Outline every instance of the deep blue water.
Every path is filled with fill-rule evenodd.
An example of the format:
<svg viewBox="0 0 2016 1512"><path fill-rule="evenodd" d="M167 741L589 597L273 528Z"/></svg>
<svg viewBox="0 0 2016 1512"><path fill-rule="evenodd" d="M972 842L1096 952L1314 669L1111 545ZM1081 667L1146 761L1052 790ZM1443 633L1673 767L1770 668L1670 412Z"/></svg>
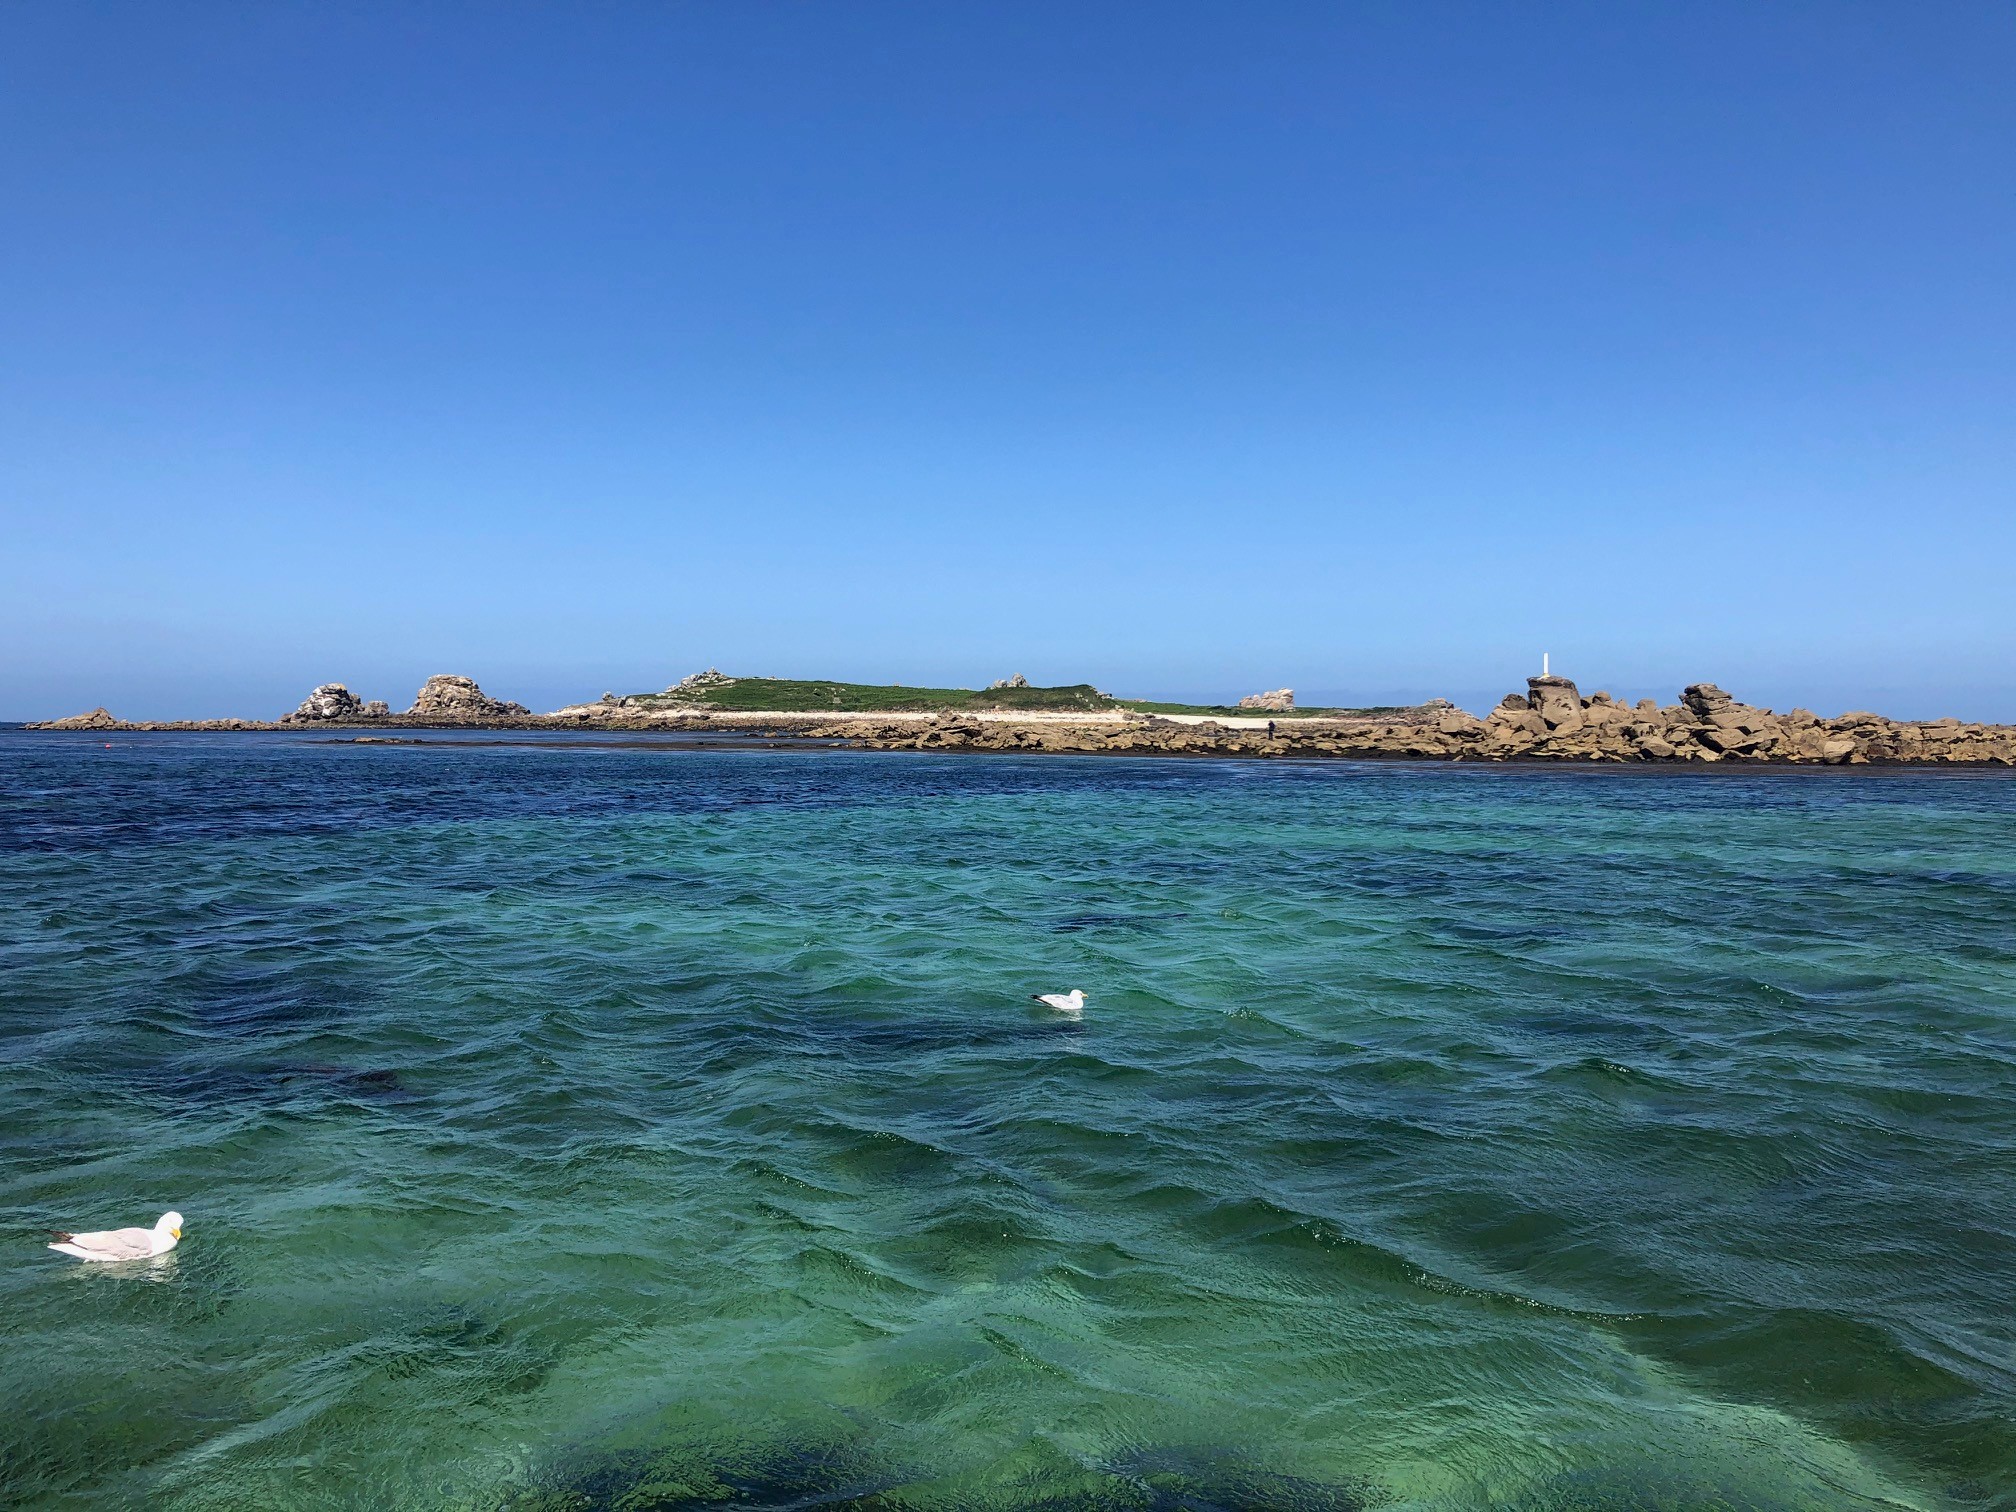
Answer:
<svg viewBox="0 0 2016 1512"><path fill-rule="evenodd" d="M13 1256L0 1270L0 1502L33 1506L353 1507L1990 1508L2016 1504L2016 780L2003 773L1631 771L730 750L630 738L348 746L306 736L0 734L0 1218ZM42 1249L40 1230L146 1223L170 1206L188 1217L182 1247L149 1266L84 1268ZM1076 1022L1026 1001L1072 985L1091 996Z"/></svg>

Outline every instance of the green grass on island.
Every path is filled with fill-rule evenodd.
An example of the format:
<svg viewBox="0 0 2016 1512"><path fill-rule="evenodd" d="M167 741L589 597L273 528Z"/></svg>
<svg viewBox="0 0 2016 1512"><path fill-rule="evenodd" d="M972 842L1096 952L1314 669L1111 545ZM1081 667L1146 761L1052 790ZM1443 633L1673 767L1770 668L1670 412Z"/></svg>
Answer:
<svg viewBox="0 0 2016 1512"><path fill-rule="evenodd" d="M1393 712L1390 706L1348 709L1311 707L1279 712L1223 706L1161 702L1111 697L1087 683L1053 687L1013 686L980 690L852 683L836 681L728 677L657 693L631 695L632 703L657 708L696 707L723 712L862 713L1001 711L1062 712L1134 711L1142 713L1287 718Z"/></svg>

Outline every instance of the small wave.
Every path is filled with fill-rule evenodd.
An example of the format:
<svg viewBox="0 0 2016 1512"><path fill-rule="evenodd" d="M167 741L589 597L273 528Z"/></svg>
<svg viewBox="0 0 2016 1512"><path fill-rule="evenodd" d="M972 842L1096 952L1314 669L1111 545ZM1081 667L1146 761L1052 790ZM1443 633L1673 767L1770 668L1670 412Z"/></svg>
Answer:
<svg viewBox="0 0 2016 1512"><path fill-rule="evenodd" d="M1165 914L1143 915L1087 913L1070 916L1051 925L1051 933L1068 934L1107 930L1138 933L1151 931L1162 925L1187 919L1191 916L1186 911Z"/></svg>

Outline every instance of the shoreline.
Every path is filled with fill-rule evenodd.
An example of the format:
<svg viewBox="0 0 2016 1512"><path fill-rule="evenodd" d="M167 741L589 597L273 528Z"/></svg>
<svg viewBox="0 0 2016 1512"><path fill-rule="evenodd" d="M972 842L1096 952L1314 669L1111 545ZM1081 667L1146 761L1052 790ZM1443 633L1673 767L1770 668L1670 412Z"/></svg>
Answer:
<svg viewBox="0 0 2016 1512"><path fill-rule="evenodd" d="M1267 761L1298 766L1344 762L1399 767L1538 770L1717 776L1746 773L1965 774L2016 770L2016 762L1995 757L1869 758L1854 763L1752 757L1735 761L1641 760L1543 753L1501 755L1433 754L1391 749L1318 750L1278 739L1269 746L1205 740L1180 746L1153 742L1096 745L1060 742L1022 745L874 740L861 735L791 731L778 720L744 728L656 721L590 726L535 718L487 723L372 723L315 727L270 721L139 721L89 729L23 722L0 729L76 735L295 735L312 745L436 751L473 748L738 751L852 751L895 754L915 750L950 755L1064 756L1213 761ZM428 740L427 735L497 738ZM398 738L392 730L420 738Z"/></svg>
<svg viewBox="0 0 2016 1512"><path fill-rule="evenodd" d="M24 724L26 730L84 732L320 732L365 743L413 732L659 733L816 742L867 749L1054 754L1190 755L1228 758L1659 765L2016 767L2016 726L1967 724L1953 718L1905 722L1862 710L1825 718L1800 708L1784 714L1740 702L1712 683L1691 684L1671 706L1645 698L1629 706L1600 691L1585 698L1567 678L1543 674L1480 718L1443 700L1397 709L1240 715L1152 714L1130 709L921 711L729 711L691 704L646 706L610 699L542 714L485 697L470 678L431 678L413 710L393 714L383 704L363 705L339 685L319 687L304 706L282 720L122 721L102 708L66 719Z"/></svg>

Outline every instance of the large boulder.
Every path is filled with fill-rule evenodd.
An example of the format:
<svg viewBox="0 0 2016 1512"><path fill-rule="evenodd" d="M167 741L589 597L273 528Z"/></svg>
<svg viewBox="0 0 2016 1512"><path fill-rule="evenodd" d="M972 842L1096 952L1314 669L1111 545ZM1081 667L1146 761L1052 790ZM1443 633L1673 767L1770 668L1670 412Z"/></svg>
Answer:
<svg viewBox="0 0 2016 1512"><path fill-rule="evenodd" d="M281 723L296 723L355 720L382 717L390 711L383 701L364 702L339 682L317 686L296 709L282 718Z"/></svg>
<svg viewBox="0 0 2016 1512"><path fill-rule="evenodd" d="M1733 696L1711 683L1688 685L1682 692L1681 699L1683 706L1700 719L1712 719L1714 715L1731 707L1735 702Z"/></svg>
<svg viewBox="0 0 2016 1512"><path fill-rule="evenodd" d="M1485 722L1487 735L1502 744L1514 743L1523 745L1545 737L1547 728L1540 715L1522 700L1515 706L1510 699L1506 704L1493 710Z"/></svg>
<svg viewBox="0 0 2016 1512"><path fill-rule="evenodd" d="M100 706L88 712L49 721L39 727L48 729L101 729L116 728L120 723L105 707Z"/></svg>
<svg viewBox="0 0 2016 1512"><path fill-rule="evenodd" d="M407 717L452 720L480 720L529 715L530 710L521 704L493 699L485 695L472 678L456 675L437 675L428 678L417 693L414 705L407 712Z"/></svg>
<svg viewBox="0 0 2016 1512"><path fill-rule="evenodd" d="M1576 683L1564 677L1548 675L1528 678L1528 704L1540 717L1550 731L1573 733L1583 724L1583 706Z"/></svg>
<svg viewBox="0 0 2016 1512"><path fill-rule="evenodd" d="M1239 700L1237 707L1248 710L1282 712L1291 711L1294 707L1293 689L1283 688L1243 697Z"/></svg>
<svg viewBox="0 0 2016 1512"><path fill-rule="evenodd" d="M989 691L1009 689L1022 689L1030 686L1025 674L1017 673L1008 678L997 680L989 684Z"/></svg>

